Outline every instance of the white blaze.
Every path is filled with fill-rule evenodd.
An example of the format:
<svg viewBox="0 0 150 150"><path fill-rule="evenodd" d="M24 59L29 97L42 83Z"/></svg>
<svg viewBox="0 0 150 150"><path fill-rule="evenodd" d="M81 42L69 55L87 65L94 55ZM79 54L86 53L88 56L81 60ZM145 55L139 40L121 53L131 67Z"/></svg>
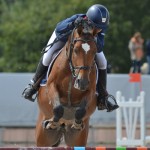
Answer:
<svg viewBox="0 0 150 150"><path fill-rule="evenodd" d="M83 49L86 53L87 55L87 53L90 49L90 45L86 43L82 44L82 47Z"/></svg>

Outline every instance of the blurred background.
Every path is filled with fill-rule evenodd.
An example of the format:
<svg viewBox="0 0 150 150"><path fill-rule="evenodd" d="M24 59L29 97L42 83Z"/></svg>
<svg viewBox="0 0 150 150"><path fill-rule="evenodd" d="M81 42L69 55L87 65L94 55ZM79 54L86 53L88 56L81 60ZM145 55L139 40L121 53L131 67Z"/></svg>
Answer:
<svg viewBox="0 0 150 150"><path fill-rule="evenodd" d="M20 96L25 86L29 81L35 71L38 61L42 54L41 53L42 48L46 45L54 29L58 22L77 13L85 13L90 6L98 3L106 6L110 13L110 24L105 37L105 41L104 52L109 63L108 68L110 74L108 77L108 89L115 95L117 90L122 90L127 98L134 95L139 94L137 91L138 86L134 85L129 88L128 75L131 65L130 54L128 48L129 41L135 32L141 32L144 42L144 56L142 60L142 64L146 63L146 56L145 43L146 39L150 38L150 1L148 0L91 0L16 0L0 0L0 146L29 146L35 144L34 135L34 130L38 111L37 104L26 101ZM115 112L110 113L102 112L100 113L102 117L96 112L93 122L97 125L99 119L100 125L90 130L90 138L91 140L95 139L95 144L102 144L110 146L115 146L116 137L115 132L116 125L115 124ZM144 76L143 88L148 94L150 77ZM150 118L148 106L150 106L149 98L148 95L146 100L147 112L147 117ZM99 132L102 136L98 137L94 134ZM92 141L88 142L93 145ZM118 74L120 76L114 76ZM148 130L149 126L147 126Z"/></svg>

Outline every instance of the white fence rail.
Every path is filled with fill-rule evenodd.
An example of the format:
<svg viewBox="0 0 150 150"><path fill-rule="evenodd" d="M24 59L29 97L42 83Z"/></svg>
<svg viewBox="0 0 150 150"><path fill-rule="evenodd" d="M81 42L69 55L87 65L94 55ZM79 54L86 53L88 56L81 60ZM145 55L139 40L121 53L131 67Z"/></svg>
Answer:
<svg viewBox="0 0 150 150"><path fill-rule="evenodd" d="M127 101L120 91L117 91L116 96L117 101L120 107L116 112L116 126L117 124L116 131L116 137L117 135L116 141L116 145L119 146L145 146L149 141L150 136L145 137L145 129L146 131L145 124L145 102L144 104L145 93L144 91L140 92L140 95L136 97L138 98L135 100L134 100L131 98ZM137 128L137 125L139 125L140 131L140 136L138 139L135 137ZM123 127L125 128L125 132L123 136Z"/></svg>

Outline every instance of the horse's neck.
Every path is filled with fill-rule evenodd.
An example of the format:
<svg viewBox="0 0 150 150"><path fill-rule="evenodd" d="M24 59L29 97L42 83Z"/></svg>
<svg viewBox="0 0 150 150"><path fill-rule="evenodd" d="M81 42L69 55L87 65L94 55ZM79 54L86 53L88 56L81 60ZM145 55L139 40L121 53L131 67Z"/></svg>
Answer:
<svg viewBox="0 0 150 150"><path fill-rule="evenodd" d="M65 73L69 73L70 72L69 65L68 57L67 57L65 48L62 49L64 50L62 50L57 58L54 63L52 71L53 74L58 75L58 73L60 77L62 75Z"/></svg>
<svg viewBox="0 0 150 150"><path fill-rule="evenodd" d="M68 67L69 69L69 63L68 58L66 53L66 49L64 48L60 54L60 55L56 61L58 61L58 64L61 65L60 70L64 70L65 68L65 71Z"/></svg>

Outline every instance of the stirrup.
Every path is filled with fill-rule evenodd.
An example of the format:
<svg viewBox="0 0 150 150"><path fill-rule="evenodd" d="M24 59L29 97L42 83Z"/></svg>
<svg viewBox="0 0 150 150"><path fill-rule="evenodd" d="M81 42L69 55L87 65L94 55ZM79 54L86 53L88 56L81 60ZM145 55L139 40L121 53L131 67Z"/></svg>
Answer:
<svg viewBox="0 0 150 150"><path fill-rule="evenodd" d="M110 112L118 108L119 108L119 107L114 96L109 94L108 95L108 96L103 99L104 101L99 102L98 106L98 110L102 110L107 109L107 112ZM109 101L108 100L110 98L116 103L114 104L113 104Z"/></svg>
<svg viewBox="0 0 150 150"><path fill-rule="evenodd" d="M119 108L119 107L114 96L109 94L106 99L105 102L106 108L108 113L109 112L110 112L118 108ZM108 98L111 98L115 103L116 104L112 104L109 100L108 102Z"/></svg>
<svg viewBox="0 0 150 150"><path fill-rule="evenodd" d="M37 97L37 90L35 89L30 89L32 88L29 89L29 85L31 87L33 85L29 84L28 87L26 87L22 93L22 96L26 99L31 100L29 101L34 102ZM26 93L27 90L32 90L34 91L31 91L29 95L27 94Z"/></svg>

